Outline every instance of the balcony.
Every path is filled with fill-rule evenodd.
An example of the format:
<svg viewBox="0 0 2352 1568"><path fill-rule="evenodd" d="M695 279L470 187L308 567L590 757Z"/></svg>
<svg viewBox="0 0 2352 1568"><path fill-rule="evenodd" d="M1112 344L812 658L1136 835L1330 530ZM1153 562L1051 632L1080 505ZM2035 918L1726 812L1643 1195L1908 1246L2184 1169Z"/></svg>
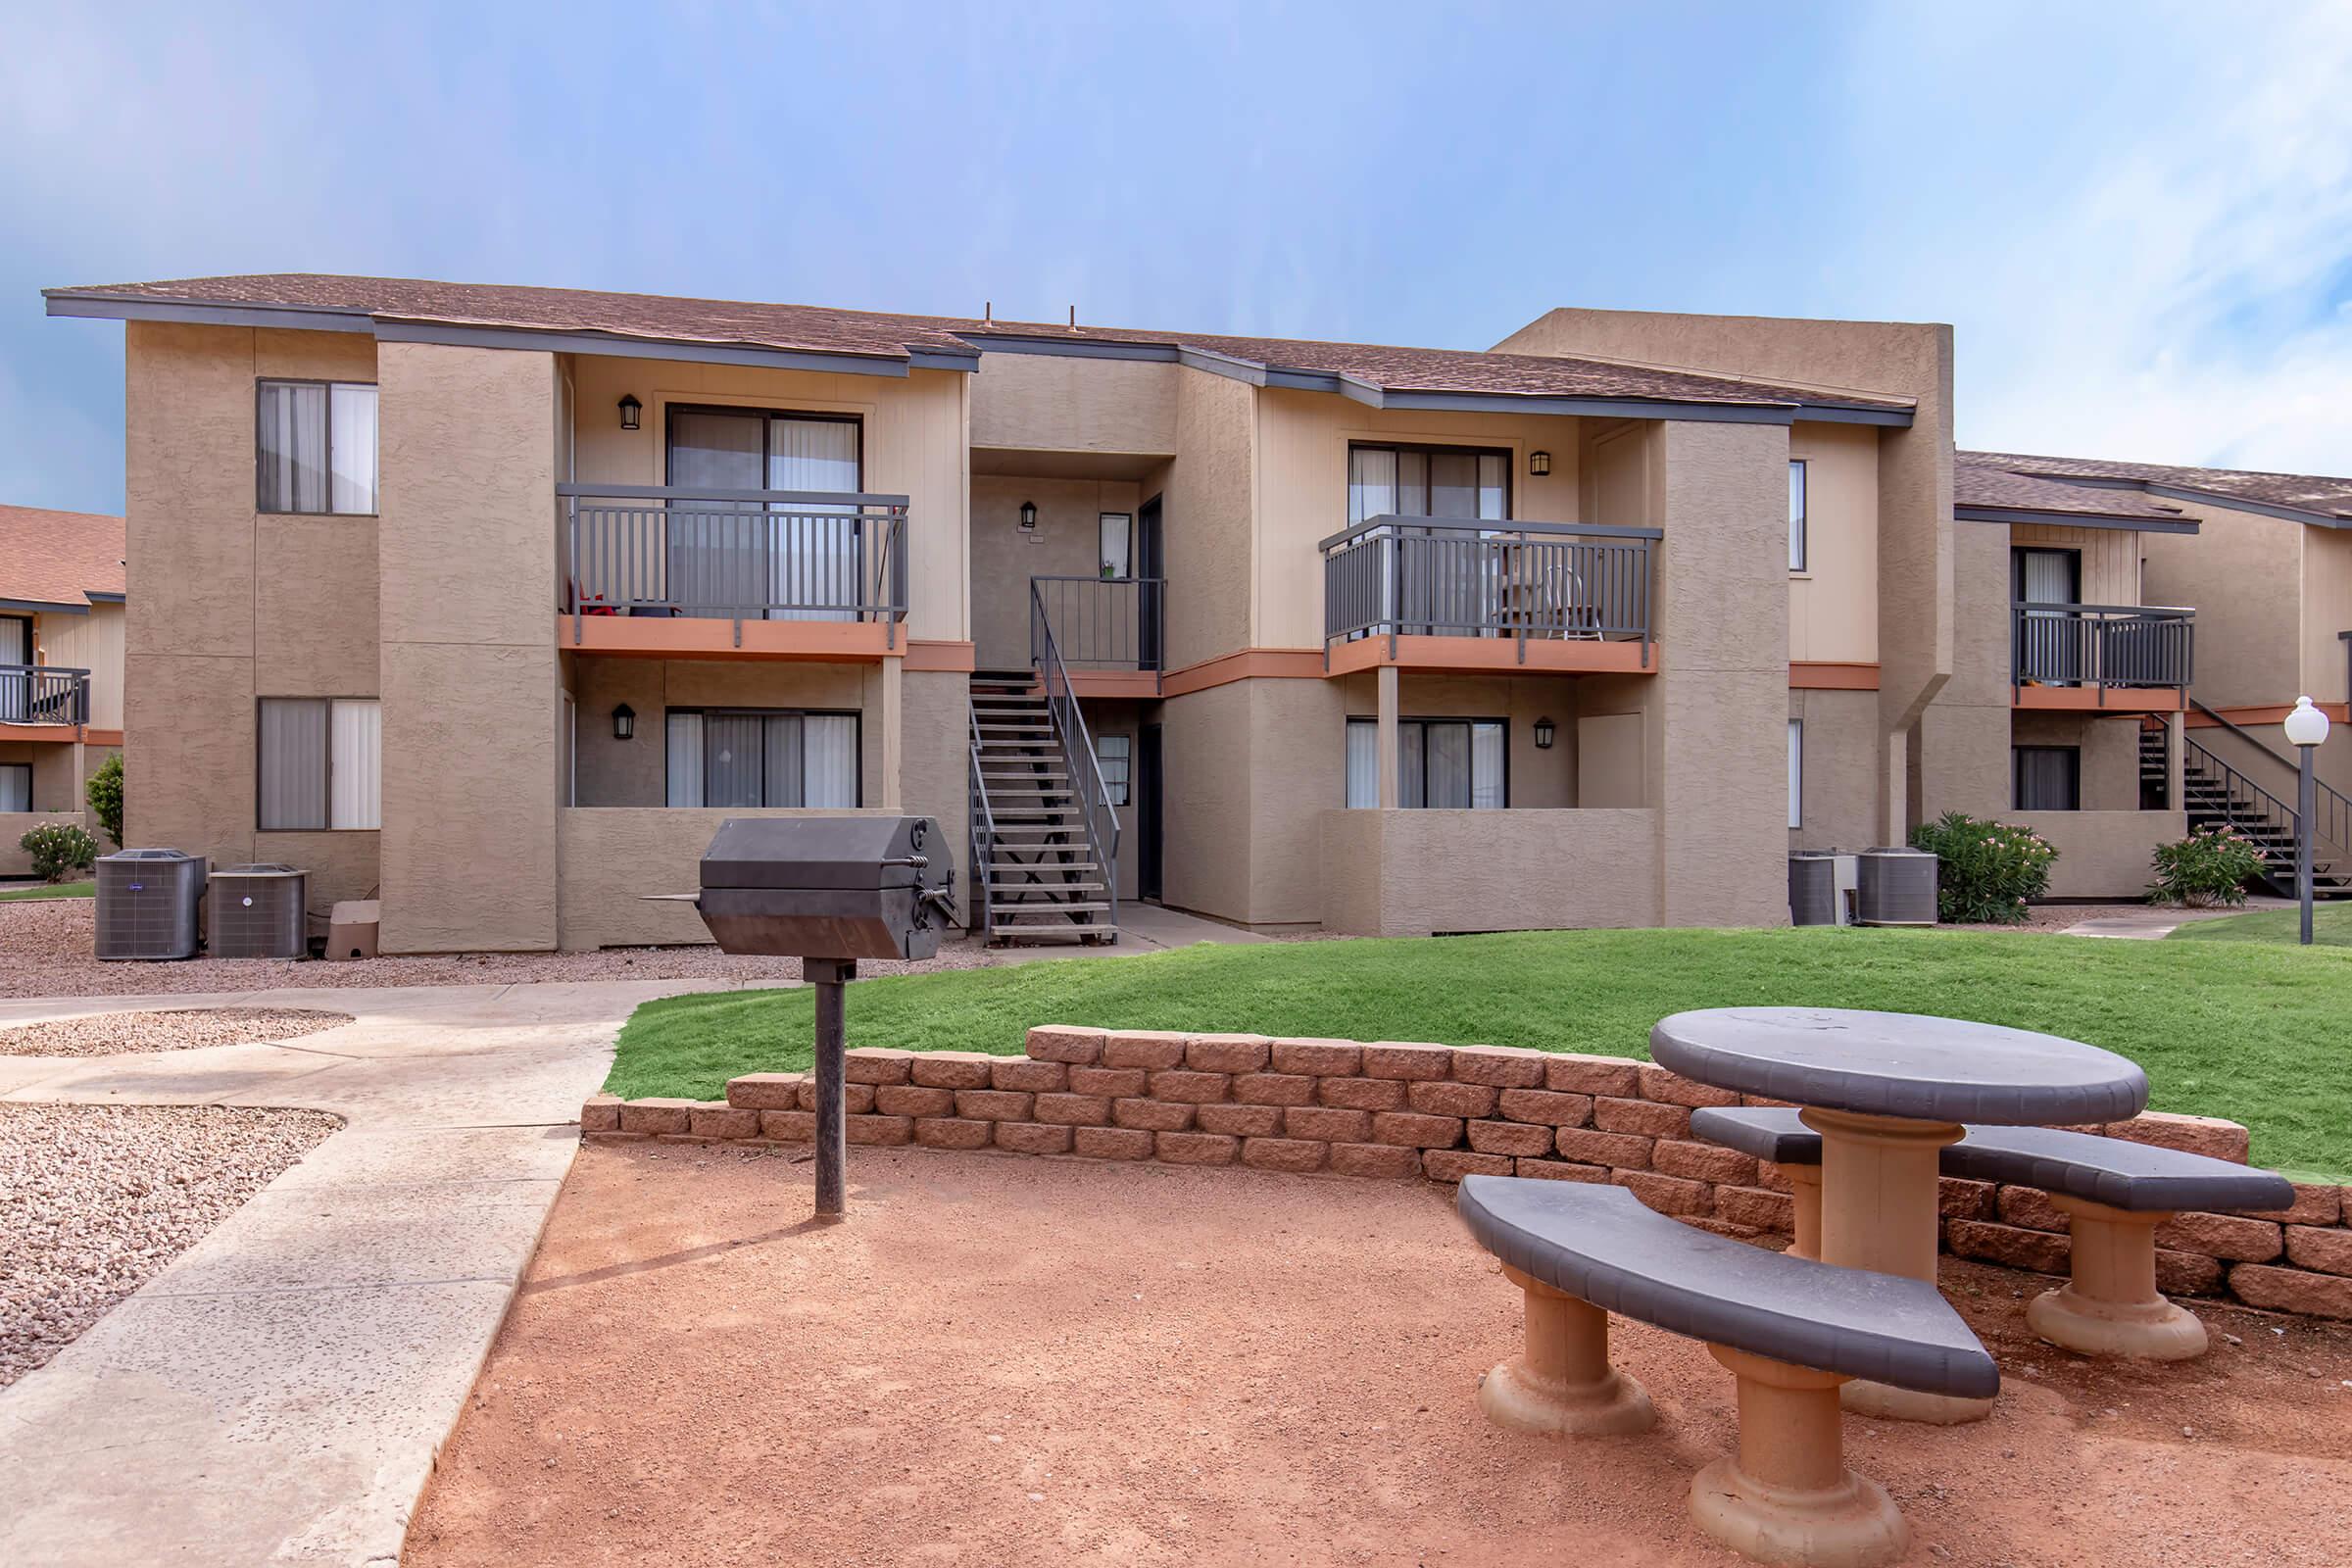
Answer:
<svg viewBox="0 0 2352 1568"><path fill-rule="evenodd" d="M90 673L87 669L41 665L0 664L0 725L54 727L82 726L88 724L90 709Z"/></svg>
<svg viewBox="0 0 2352 1568"><path fill-rule="evenodd" d="M793 658L876 658L897 650L907 606L907 497L827 492L695 490L648 486L561 484L567 555L561 609L572 644L582 650L688 657L713 653Z"/></svg>
<svg viewBox="0 0 2352 1568"><path fill-rule="evenodd" d="M1164 664L1164 578L1057 576L1031 577L1031 657L1033 665L1044 668L1050 641L1076 691L1087 697L1158 696Z"/></svg>
<svg viewBox="0 0 2352 1568"><path fill-rule="evenodd" d="M1335 674L1385 663L1424 668L1645 672L1655 667L1652 613L1653 553L1662 531L1654 528L1382 515L1323 540L1326 662Z"/></svg>
<svg viewBox="0 0 2352 1568"><path fill-rule="evenodd" d="M2172 711L2183 709L2192 671L2193 610L2020 602L2012 604L2012 705L2024 709L2133 711Z"/></svg>

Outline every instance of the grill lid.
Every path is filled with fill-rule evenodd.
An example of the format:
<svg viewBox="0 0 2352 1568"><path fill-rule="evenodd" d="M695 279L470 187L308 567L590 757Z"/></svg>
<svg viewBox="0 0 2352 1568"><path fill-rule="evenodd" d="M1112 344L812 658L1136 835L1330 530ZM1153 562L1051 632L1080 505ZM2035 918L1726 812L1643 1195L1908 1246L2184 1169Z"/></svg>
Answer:
<svg viewBox="0 0 2352 1568"><path fill-rule="evenodd" d="M936 859L947 852L927 817L874 815L785 818L729 818L720 825L700 862L702 888L872 889L937 883L941 870L910 863L917 858Z"/></svg>

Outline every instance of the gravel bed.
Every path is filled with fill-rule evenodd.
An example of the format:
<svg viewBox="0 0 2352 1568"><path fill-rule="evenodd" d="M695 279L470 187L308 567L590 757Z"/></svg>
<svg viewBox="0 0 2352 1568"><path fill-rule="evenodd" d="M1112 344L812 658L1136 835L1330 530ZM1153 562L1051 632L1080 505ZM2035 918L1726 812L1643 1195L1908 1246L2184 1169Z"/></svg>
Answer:
<svg viewBox="0 0 2352 1568"><path fill-rule="evenodd" d="M220 1007L106 1013L48 1020L0 1030L0 1055L98 1056L280 1041L304 1036L352 1022L350 1014L315 1009L255 1007Z"/></svg>
<svg viewBox="0 0 2352 1568"><path fill-rule="evenodd" d="M315 1111L199 1106L113 1106L0 1103L0 1389L47 1361L118 1301L129 1295L341 1125L337 1117Z"/></svg>

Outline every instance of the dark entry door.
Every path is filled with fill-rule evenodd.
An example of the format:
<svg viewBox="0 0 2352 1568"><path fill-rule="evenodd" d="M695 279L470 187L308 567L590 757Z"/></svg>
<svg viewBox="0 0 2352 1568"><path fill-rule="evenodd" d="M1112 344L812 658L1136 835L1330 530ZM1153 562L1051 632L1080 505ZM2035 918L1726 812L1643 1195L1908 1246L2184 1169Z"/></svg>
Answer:
<svg viewBox="0 0 2352 1568"><path fill-rule="evenodd" d="M1142 504L1137 514L1136 561L1133 570L1139 580L1138 663L1142 669L1161 668L1161 586L1164 580L1162 545L1162 498L1155 495Z"/></svg>
<svg viewBox="0 0 2352 1568"><path fill-rule="evenodd" d="M1162 784L1162 726L1149 723L1140 729L1136 774L1139 898L1156 900L1162 897L1161 813Z"/></svg>

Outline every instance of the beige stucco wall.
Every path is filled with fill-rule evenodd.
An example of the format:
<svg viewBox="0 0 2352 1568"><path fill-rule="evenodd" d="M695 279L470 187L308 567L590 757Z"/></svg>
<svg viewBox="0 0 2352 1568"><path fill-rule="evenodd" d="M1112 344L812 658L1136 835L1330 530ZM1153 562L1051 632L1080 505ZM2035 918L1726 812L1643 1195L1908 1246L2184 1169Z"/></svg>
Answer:
<svg viewBox="0 0 2352 1568"><path fill-rule="evenodd" d="M1166 610L1167 667L1178 668L1252 646L1251 594L1258 433L1257 389L1222 376L1179 368L1177 373L1177 459L1167 466L1163 484L1147 477L1143 494L1164 489L1163 531L1169 592Z"/></svg>
<svg viewBox="0 0 2352 1568"><path fill-rule="evenodd" d="M122 687L126 614L122 604L104 603L92 605L86 614L37 613L32 617L36 662L55 666L85 669L90 672L89 726L99 729L116 730L123 725Z"/></svg>
<svg viewBox="0 0 2352 1568"><path fill-rule="evenodd" d="M2352 696L2347 690L2349 654L2342 633L2352 630L2352 532L2306 527L2303 531L2302 619L2303 623L2302 669L2297 695L2309 695L2316 701L2343 701Z"/></svg>
<svg viewBox="0 0 2352 1568"><path fill-rule="evenodd" d="M1857 851L1877 844L1877 701L1875 692L1839 690L1792 690L1788 695L1788 717L1802 721L1801 826L1788 833L1789 849Z"/></svg>
<svg viewBox="0 0 2352 1568"><path fill-rule="evenodd" d="M1348 447L1360 440L1506 449L1510 456L1510 514L1517 519L1567 522L1582 520L1578 465L1581 421L1573 418L1377 410L1329 394L1268 388L1260 396L1258 506L1261 524L1256 544L1253 647L1320 648L1323 630L1319 540L1348 526ZM1527 453L1534 449L1551 453L1551 473L1544 478L1528 474Z"/></svg>
<svg viewBox="0 0 2352 1568"><path fill-rule="evenodd" d="M1499 930L1642 926L1658 923L1653 882L1634 872L1654 855L1656 812L1636 810L1325 810L1319 819L1325 875L1326 925L1348 934L1390 936Z"/></svg>
<svg viewBox="0 0 2352 1568"><path fill-rule="evenodd" d="M550 949L557 941L556 786L563 759L558 662L549 611L556 601L556 564L550 538L559 373L550 354L386 343L379 352L379 460L383 500L379 546L383 717L382 948L386 953Z"/></svg>
<svg viewBox="0 0 2352 1568"><path fill-rule="evenodd" d="M1172 364L993 353L983 356L971 389L971 442L974 447L1116 454L1171 454L1177 451L1178 379L1194 374Z"/></svg>
<svg viewBox="0 0 2352 1568"><path fill-rule="evenodd" d="M972 481L972 616L976 665L983 670L1027 667L1031 657L1030 579L1034 576L1099 577L1102 514L1123 514L1133 520L1144 495L1133 481L975 475ZM1038 506L1038 528L1025 534L1019 526L1019 510L1025 500ZM1086 610L1108 615L1108 599L1086 601ZM1132 658L1134 640L1125 637L1120 644ZM1111 644L1096 637L1089 646L1107 649ZM1064 658L1077 658L1077 644L1064 649Z"/></svg>
<svg viewBox="0 0 2352 1568"><path fill-rule="evenodd" d="M563 867L561 947L568 952L607 947L709 944L710 936L691 904L649 900L647 894L695 893L700 885L699 860L721 822L730 818L841 814L786 808L689 809L574 808L558 811L558 834Z"/></svg>
<svg viewBox="0 0 2352 1568"><path fill-rule="evenodd" d="M676 362L579 356L567 361L579 481L658 485L664 482L666 407L678 403L855 414L862 420L863 482L867 492L908 496L909 635L917 639L962 641L968 636L966 538L968 463L964 444L970 374L958 371L915 370L906 377L783 370ZM634 394L644 406L638 432L621 431L615 408L624 394Z"/></svg>
<svg viewBox="0 0 2352 1568"><path fill-rule="evenodd" d="M1982 817L2007 808L2011 790L2010 726L2013 693L2009 683L2011 650L2009 527L1999 524L1965 522L1954 528L1954 672L1920 722L1917 749L1906 782L1912 822L1926 821L1955 808Z"/></svg>
<svg viewBox="0 0 2352 1568"><path fill-rule="evenodd" d="M1790 428L1789 458L1807 463L1807 547L1805 571L1789 573L1790 661L1874 663L1878 656L1879 434L1875 427L1803 420Z"/></svg>
<svg viewBox="0 0 2352 1568"><path fill-rule="evenodd" d="M2132 900L2144 897L2153 875L2149 859L2156 846L2186 836L2185 814L2178 811L2143 811L2129 809L2087 809L2074 812L2056 811L2004 812L2000 820L2035 831L2060 853L2052 865L2048 897L2056 899L2086 898Z"/></svg>
<svg viewBox="0 0 2352 1568"><path fill-rule="evenodd" d="M2303 570L2306 526L2294 521L2246 513L2201 499L2185 508L2200 522L2199 534L2144 534L2144 594L2148 603L2195 608L2193 696L2212 707L2290 702L2299 694L2305 655L2302 600L2296 589Z"/></svg>
<svg viewBox="0 0 2352 1568"><path fill-rule="evenodd" d="M1163 705L1163 899L1171 906L1247 923L1250 917L1251 739L1250 682L1237 682L1168 699Z"/></svg>

